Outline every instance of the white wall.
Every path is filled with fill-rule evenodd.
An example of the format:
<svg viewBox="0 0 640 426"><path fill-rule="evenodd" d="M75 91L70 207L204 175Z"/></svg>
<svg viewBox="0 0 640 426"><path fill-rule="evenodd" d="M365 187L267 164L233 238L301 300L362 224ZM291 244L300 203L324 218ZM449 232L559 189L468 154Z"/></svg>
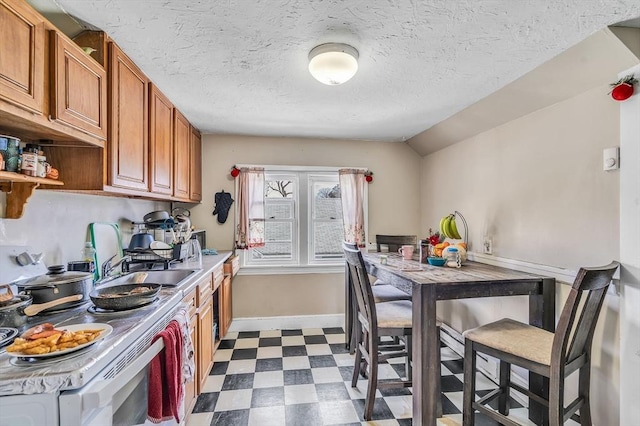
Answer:
<svg viewBox="0 0 640 426"><path fill-rule="evenodd" d="M423 158L421 196L422 228L437 226L439 218L451 211L459 209L469 222L471 250L480 251L484 235L492 237L494 256L575 270L582 266L602 265L619 258L619 172L603 172L602 167L602 149L619 144L618 104L609 98L607 87L598 87L580 95L490 130ZM619 297L609 294L596 331L593 354L592 391L592 409L595 425L613 425L619 423ZM504 317L527 321L528 306L524 297L446 302L439 305L439 316L459 331ZM561 308L567 293L567 287L558 289L557 312Z"/></svg>
<svg viewBox="0 0 640 426"><path fill-rule="evenodd" d="M0 219L0 245L30 245L35 252L44 252L45 265L61 264L80 259L80 253L85 241L89 241L88 227L91 222L114 222L119 224L123 233L123 243L127 245L132 231L126 222L141 221L145 213L156 210L169 208L169 203L114 197L108 197L43 190L36 190L25 206L24 215L19 219ZM0 205L4 211L5 199L4 193L0 198Z"/></svg>
<svg viewBox="0 0 640 426"><path fill-rule="evenodd" d="M418 197L419 191L420 157L404 143L391 143L337 140L203 135L203 203L192 209L192 220L196 226L207 230L207 245L211 248L227 250L233 248L234 218L233 207L225 224L217 223L216 216L212 216L214 195L218 191L234 192L234 182L228 173L234 164L368 167L374 174L374 180L369 186L369 237L372 241L376 233L383 234L425 234L420 228L419 203ZM295 315L332 314L344 312L344 274L319 274L313 275L238 276L233 283L234 288L233 309L235 318Z"/></svg>

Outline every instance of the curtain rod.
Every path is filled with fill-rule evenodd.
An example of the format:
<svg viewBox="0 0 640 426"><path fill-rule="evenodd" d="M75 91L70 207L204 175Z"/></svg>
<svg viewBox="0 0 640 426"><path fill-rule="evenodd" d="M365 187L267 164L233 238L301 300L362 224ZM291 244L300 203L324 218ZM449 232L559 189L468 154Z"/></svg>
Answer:
<svg viewBox="0 0 640 426"><path fill-rule="evenodd" d="M260 167L268 170L285 171L301 170L310 171L336 171L342 169L354 169L366 171L370 170L366 167L339 167L317 166L299 166L271 165L244 164L235 164L234 166L238 168L247 167L247 168Z"/></svg>

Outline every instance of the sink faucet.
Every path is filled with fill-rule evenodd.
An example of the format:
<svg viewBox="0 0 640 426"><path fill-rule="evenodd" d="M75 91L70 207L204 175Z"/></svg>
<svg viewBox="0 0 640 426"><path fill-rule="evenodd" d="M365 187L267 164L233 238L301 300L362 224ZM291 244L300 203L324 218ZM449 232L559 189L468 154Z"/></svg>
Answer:
<svg viewBox="0 0 640 426"><path fill-rule="evenodd" d="M122 266L123 263L128 262L132 260L130 256L124 256L118 260L115 264L112 265L111 262L117 255L113 255L112 257L107 260L102 264L101 269L102 273L101 278L104 279L110 276L113 271L117 268ZM121 270L122 273L122 267Z"/></svg>

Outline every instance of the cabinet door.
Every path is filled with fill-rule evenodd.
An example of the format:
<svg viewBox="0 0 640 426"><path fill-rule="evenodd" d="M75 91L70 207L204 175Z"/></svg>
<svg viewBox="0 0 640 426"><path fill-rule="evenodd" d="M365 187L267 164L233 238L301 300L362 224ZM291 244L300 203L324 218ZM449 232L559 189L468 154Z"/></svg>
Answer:
<svg viewBox="0 0 640 426"><path fill-rule="evenodd" d="M225 336L231 324L232 320L232 290L231 283L232 283L230 275L225 275L220 289L221 293L220 320L220 334L221 338Z"/></svg>
<svg viewBox="0 0 640 426"><path fill-rule="evenodd" d="M199 202L202 200L202 153L201 136L197 129L191 127L191 154L190 185L190 201Z"/></svg>
<svg viewBox="0 0 640 426"><path fill-rule="evenodd" d="M198 313L198 331L199 337L198 358L198 362L199 392L203 389L213 364L214 350L213 327L213 298L209 297Z"/></svg>
<svg viewBox="0 0 640 426"><path fill-rule="evenodd" d="M0 56L0 98L22 108L39 114L43 114L45 64L44 47L44 22L42 17L38 14L25 2L0 0L0 38L2 46L2 52Z"/></svg>
<svg viewBox="0 0 640 426"><path fill-rule="evenodd" d="M148 79L141 71L114 43L110 43L109 53L109 60L110 74L109 78L110 94L110 127L108 148L109 152L109 184L118 187L148 191Z"/></svg>
<svg viewBox="0 0 640 426"><path fill-rule="evenodd" d="M186 118L176 109L174 109L174 162L175 166L174 173L174 197L179 199L188 200L190 193L189 187L190 171L190 151L191 141L190 143L191 133L190 124Z"/></svg>
<svg viewBox="0 0 640 426"><path fill-rule="evenodd" d="M150 120L149 125L150 131L149 135L150 157L150 180L151 192L170 195L174 194L173 193L173 106L167 97L160 92L155 85L150 84L149 97L150 95Z"/></svg>
<svg viewBox="0 0 640 426"><path fill-rule="evenodd" d="M50 36L52 51L52 84L51 113L52 117L73 127L106 140L106 124L107 92L106 71L99 64L86 54L74 43L68 40L55 31L50 31Z"/></svg>

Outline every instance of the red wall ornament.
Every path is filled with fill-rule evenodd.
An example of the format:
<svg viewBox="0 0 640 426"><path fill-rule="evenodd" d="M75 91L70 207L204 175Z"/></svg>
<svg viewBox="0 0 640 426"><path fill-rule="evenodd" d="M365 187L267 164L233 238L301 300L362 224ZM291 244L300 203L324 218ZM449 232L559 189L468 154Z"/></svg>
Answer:
<svg viewBox="0 0 640 426"><path fill-rule="evenodd" d="M365 173L365 178L366 182L371 183L373 180L373 173L369 171Z"/></svg>
<svg viewBox="0 0 640 426"><path fill-rule="evenodd" d="M235 178L240 174L240 170L234 166L233 166L230 172L231 176L234 178Z"/></svg>
<svg viewBox="0 0 640 426"><path fill-rule="evenodd" d="M610 93L612 98L617 101L623 101L629 98L633 95L634 91L634 84L639 81L632 75L628 75L619 80L609 85L613 88Z"/></svg>

